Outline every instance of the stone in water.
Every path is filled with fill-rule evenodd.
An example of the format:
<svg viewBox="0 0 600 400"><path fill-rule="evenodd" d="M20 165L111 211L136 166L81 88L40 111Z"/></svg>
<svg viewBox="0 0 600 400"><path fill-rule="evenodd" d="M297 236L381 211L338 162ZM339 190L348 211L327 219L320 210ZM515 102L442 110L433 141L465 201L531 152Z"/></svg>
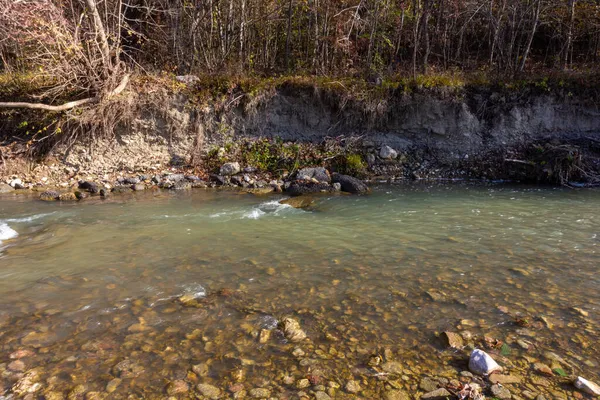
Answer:
<svg viewBox="0 0 600 400"><path fill-rule="evenodd" d="M471 354L469 362L469 367L470 371L476 374L481 375L488 375L493 372L502 370L502 368L485 352L479 349L475 349Z"/></svg>

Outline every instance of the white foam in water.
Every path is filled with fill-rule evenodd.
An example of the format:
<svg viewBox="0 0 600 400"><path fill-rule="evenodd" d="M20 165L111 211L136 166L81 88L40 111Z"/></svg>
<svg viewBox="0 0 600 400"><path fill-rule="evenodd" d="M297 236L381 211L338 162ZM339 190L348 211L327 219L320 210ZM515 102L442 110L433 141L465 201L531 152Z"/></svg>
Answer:
<svg viewBox="0 0 600 400"><path fill-rule="evenodd" d="M259 209L254 209L249 212L245 213L243 216L243 218L252 219L258 219L262 216L266 214L265 212Z"/></svg>
<svg viewBox="0 0 600 400"><path fill-rule="evenodd" d="M54 212L50 213L47 213L39 214L27 217L17 218L7 219L4 221L8 222L19 223L24 223L31 222L38 219L54 214Z"/></svg>
<svg viewBox="0 0 600 400"><path fill-rule="evenodd" d="M18 236L18 233L7 224L3 222L0 222L0 245L4 239L5 240L11 239Z"/></svg>

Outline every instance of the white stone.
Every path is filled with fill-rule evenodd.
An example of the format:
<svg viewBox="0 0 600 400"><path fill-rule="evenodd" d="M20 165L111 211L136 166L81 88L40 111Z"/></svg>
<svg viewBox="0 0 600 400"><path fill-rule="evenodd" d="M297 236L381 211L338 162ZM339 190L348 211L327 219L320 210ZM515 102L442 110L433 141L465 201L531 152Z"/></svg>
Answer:
<svg viewBox="0 0 600 400"><path fill-rule="evenodd" d="M18 185L21 186L22 184L22 180L18 178L14 179L12 179L9 183L10 186L14 188Z"/></svg>
<svg viewBox="0 0 600 400"><path fill-rule="evenodd" d="M475 349L471 354L469 362L469 370L474 373L480 375L488 375L495 371L501 371L502 369L493 359L493 358L483 351L479 349Z"/></svg>
<svg viewBox="0 0 600 400"><path fill-rule="evenodd" d="M586 393L596 396L600 396L600 386L593 382L587 380L581 377L577 377L576 381L574 383L575 387L580 390Z"/></svg>
<svg viewBox="0 0 600 400"><path fill-rule="evenodd" d="M396 159L398 155L398 153L392 148L386 145L385 145L381 147L379 155L382 159Z"/></svg>

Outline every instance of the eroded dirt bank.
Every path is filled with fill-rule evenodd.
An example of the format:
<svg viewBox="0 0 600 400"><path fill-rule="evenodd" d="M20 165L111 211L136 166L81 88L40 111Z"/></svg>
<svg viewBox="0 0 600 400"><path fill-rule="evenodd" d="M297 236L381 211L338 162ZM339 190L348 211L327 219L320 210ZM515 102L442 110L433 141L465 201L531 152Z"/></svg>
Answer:
<svg viewBox="0 0 600 400"><path fill-rule="evenodd" d="M115 177L171 169L191 170L200 175L216 172L222 163L235 161L276 178L308 164L321 165L365 178L419 179L448 178L506 179L563 183L598 183L596 172L600 169L600 113L594 94L544 90L440 89L394 92L390 95L359 99L321 88L284 85L257 93L248 93L238 88L231 88L216 102L201 102L185 91L174 93L166 91L132 93L121 107L123 114L110 135L80 135L73 140L58 140L52 149L34 162L24 162L24 157L4 157L3 179L8 181L14 174L28 183L73 184L82 179L112 182ZM11 141L10 124L4 123L4 141L12 149L23 144Z"/></svg>

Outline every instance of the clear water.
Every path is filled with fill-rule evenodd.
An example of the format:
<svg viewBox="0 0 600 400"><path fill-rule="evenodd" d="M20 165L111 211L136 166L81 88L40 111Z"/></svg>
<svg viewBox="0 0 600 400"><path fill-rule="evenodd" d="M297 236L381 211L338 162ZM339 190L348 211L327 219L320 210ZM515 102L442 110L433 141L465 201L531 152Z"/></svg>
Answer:
<svg viewBox="0 0 600 400"><path fill-rule="evenodd" d="M600 356L597 351L600 298L600 190L576 191L552 188L452 185L378 186L370 196L319 196L309 211L277 203L284 196L260 196L236 192L198 191L187 193L156 192L104 201L91 199L77 204L46 203L14 196L0 197L0 367L0 389L9 394L31 368L36 372L35 394L66 395L73 391L105 393L113 378L123 379L108 398L164 398L174 380L189 383L189 392L174 394L176 398L196 398L196 383L209 383L221 389L224 398L234 395L226 391L267 387L276 398L294 398L298 392L314 393L339 383L341 389L328 389L337 398L357 398L342 388L350 378L361 382L363 398L382 398L392 387L417 396L422 377L459 379L472 346L485 348L509 373L523 377L520 384L507 385L515 395L525 391L570 398L575 390L558 375L542 377L531 365L536 362L593 380L600 381ZM297 319L309 338L302 343L289 343L276 326L285 315ZM444 331L460 332L466 339L464 350L447 349L438 335ZM401 364L402 372L384 371L368 362L375 356ZM17 357L16 350L27 350L24 372L6 366ZM292 380L319 376L311 387L299 389ZM273 332L262 344L257 337L262 329ZM135 366L124 372L116 365L124 360Z"/></svg>

